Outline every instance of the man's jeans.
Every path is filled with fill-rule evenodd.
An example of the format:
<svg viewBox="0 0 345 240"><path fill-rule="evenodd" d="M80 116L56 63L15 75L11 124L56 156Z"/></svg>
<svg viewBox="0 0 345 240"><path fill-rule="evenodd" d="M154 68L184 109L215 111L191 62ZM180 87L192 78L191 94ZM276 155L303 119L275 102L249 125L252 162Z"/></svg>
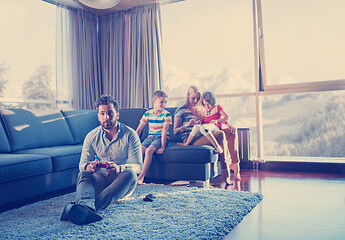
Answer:
<svg viewBox="0 0 345 240"><path fill-rule="evenodd" d="M136 187L137 183L137 175L130 169L126 169L114 176L108 176L100 172L92 173L90 171L84 170L79 173L77 182L76 191L76 203L79 204L85 205L93 209L98 210L104 209L111 203L112 199L116 200L130 196L134 191Z"/></svg>

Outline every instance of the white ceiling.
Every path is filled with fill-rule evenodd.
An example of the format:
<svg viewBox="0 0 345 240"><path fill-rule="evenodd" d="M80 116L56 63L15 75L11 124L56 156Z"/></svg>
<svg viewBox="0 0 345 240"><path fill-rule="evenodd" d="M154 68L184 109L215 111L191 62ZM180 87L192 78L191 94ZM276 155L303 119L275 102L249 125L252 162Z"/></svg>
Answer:
<svg viewBox="0 0 345 240"><path fill-rule="evenodd" d="M81 8L91 12L95 14L100 15L106 14L111 12L115 12L129 9L134 7L151 3L159 1L160 2L167 2L169 1L159 0L120 0L120 2L115 6L109 9L100 10L91 8L83 4L78 0L45 0L43 1L52 2L56 2L69 6L76 8ZM169 0L171 1L169 2L175 2L173 1Z"/></svg>

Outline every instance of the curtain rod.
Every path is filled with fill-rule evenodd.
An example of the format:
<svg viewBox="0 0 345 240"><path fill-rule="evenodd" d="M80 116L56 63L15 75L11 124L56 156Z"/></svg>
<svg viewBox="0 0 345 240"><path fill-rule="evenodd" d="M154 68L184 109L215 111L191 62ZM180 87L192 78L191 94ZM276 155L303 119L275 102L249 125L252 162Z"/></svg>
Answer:
<svg viewBox="0 0 345 240"><path fill-rule="evenodd" d="M187 0L163 0L159 1L159 0L157 1L161 3L161 5L164 5L171 4L175 3L185 1ZM49 4L57 5L57 1L53 0L41 0L44 2L51 3Z"/></svg>

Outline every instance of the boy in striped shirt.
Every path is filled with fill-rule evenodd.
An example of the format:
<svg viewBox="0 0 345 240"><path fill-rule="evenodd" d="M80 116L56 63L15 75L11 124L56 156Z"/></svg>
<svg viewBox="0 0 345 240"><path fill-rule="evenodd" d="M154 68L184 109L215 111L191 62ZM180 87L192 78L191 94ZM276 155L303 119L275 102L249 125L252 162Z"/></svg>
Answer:
<svg viewBox="0 0 345 240"><path fill-rule="evenodd" d="M141 173L138 177L138 184L142 184L145 176L147 172L152 161L152 157L155 152L159 154L163 153L168 140L169 133L168 132L169 126L172 122L171 114L165 109L165 105L167 101L168 96L164 91L156 90L153 96L153 108L145 112L140 121L140 123L136 130L136 131L139 136L147 122L149 125L149 132L148 136L142 143L142 151L144 155L144 161Z"/></svg>

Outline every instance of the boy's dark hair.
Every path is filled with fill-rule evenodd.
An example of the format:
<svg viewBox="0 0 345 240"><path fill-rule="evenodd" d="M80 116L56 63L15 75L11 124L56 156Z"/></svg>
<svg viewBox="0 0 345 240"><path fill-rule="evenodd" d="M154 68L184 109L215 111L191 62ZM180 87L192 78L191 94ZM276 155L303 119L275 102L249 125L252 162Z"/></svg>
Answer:
<svg viewBox="0 0 345 240"><path fill-rule="evenodd" d="M97 101L96 99L95 106L98 114L99 106L102 105L106 105L113 104L114 108L115 108L116 112L119 112L120 106L119 104L115 99L108 95L102 95Z"/></svg>
<svg viewBox="0 0 345 240"><path fill-rule="evenodd" d="M153 97L154 99L158 98L163 97L167 98L169 96L166 94L167 93L161 90L158 90L154 92Z"/></svg>
<svg viewBox="0 0 345 240"><path fill-rule="evenodd" d="M204 93L203 94L201 98L201 102L203 105L203 100L204 100L214 106L216 104L216 100L215 96L212 92L208 91L207 91Z"/></svg>

